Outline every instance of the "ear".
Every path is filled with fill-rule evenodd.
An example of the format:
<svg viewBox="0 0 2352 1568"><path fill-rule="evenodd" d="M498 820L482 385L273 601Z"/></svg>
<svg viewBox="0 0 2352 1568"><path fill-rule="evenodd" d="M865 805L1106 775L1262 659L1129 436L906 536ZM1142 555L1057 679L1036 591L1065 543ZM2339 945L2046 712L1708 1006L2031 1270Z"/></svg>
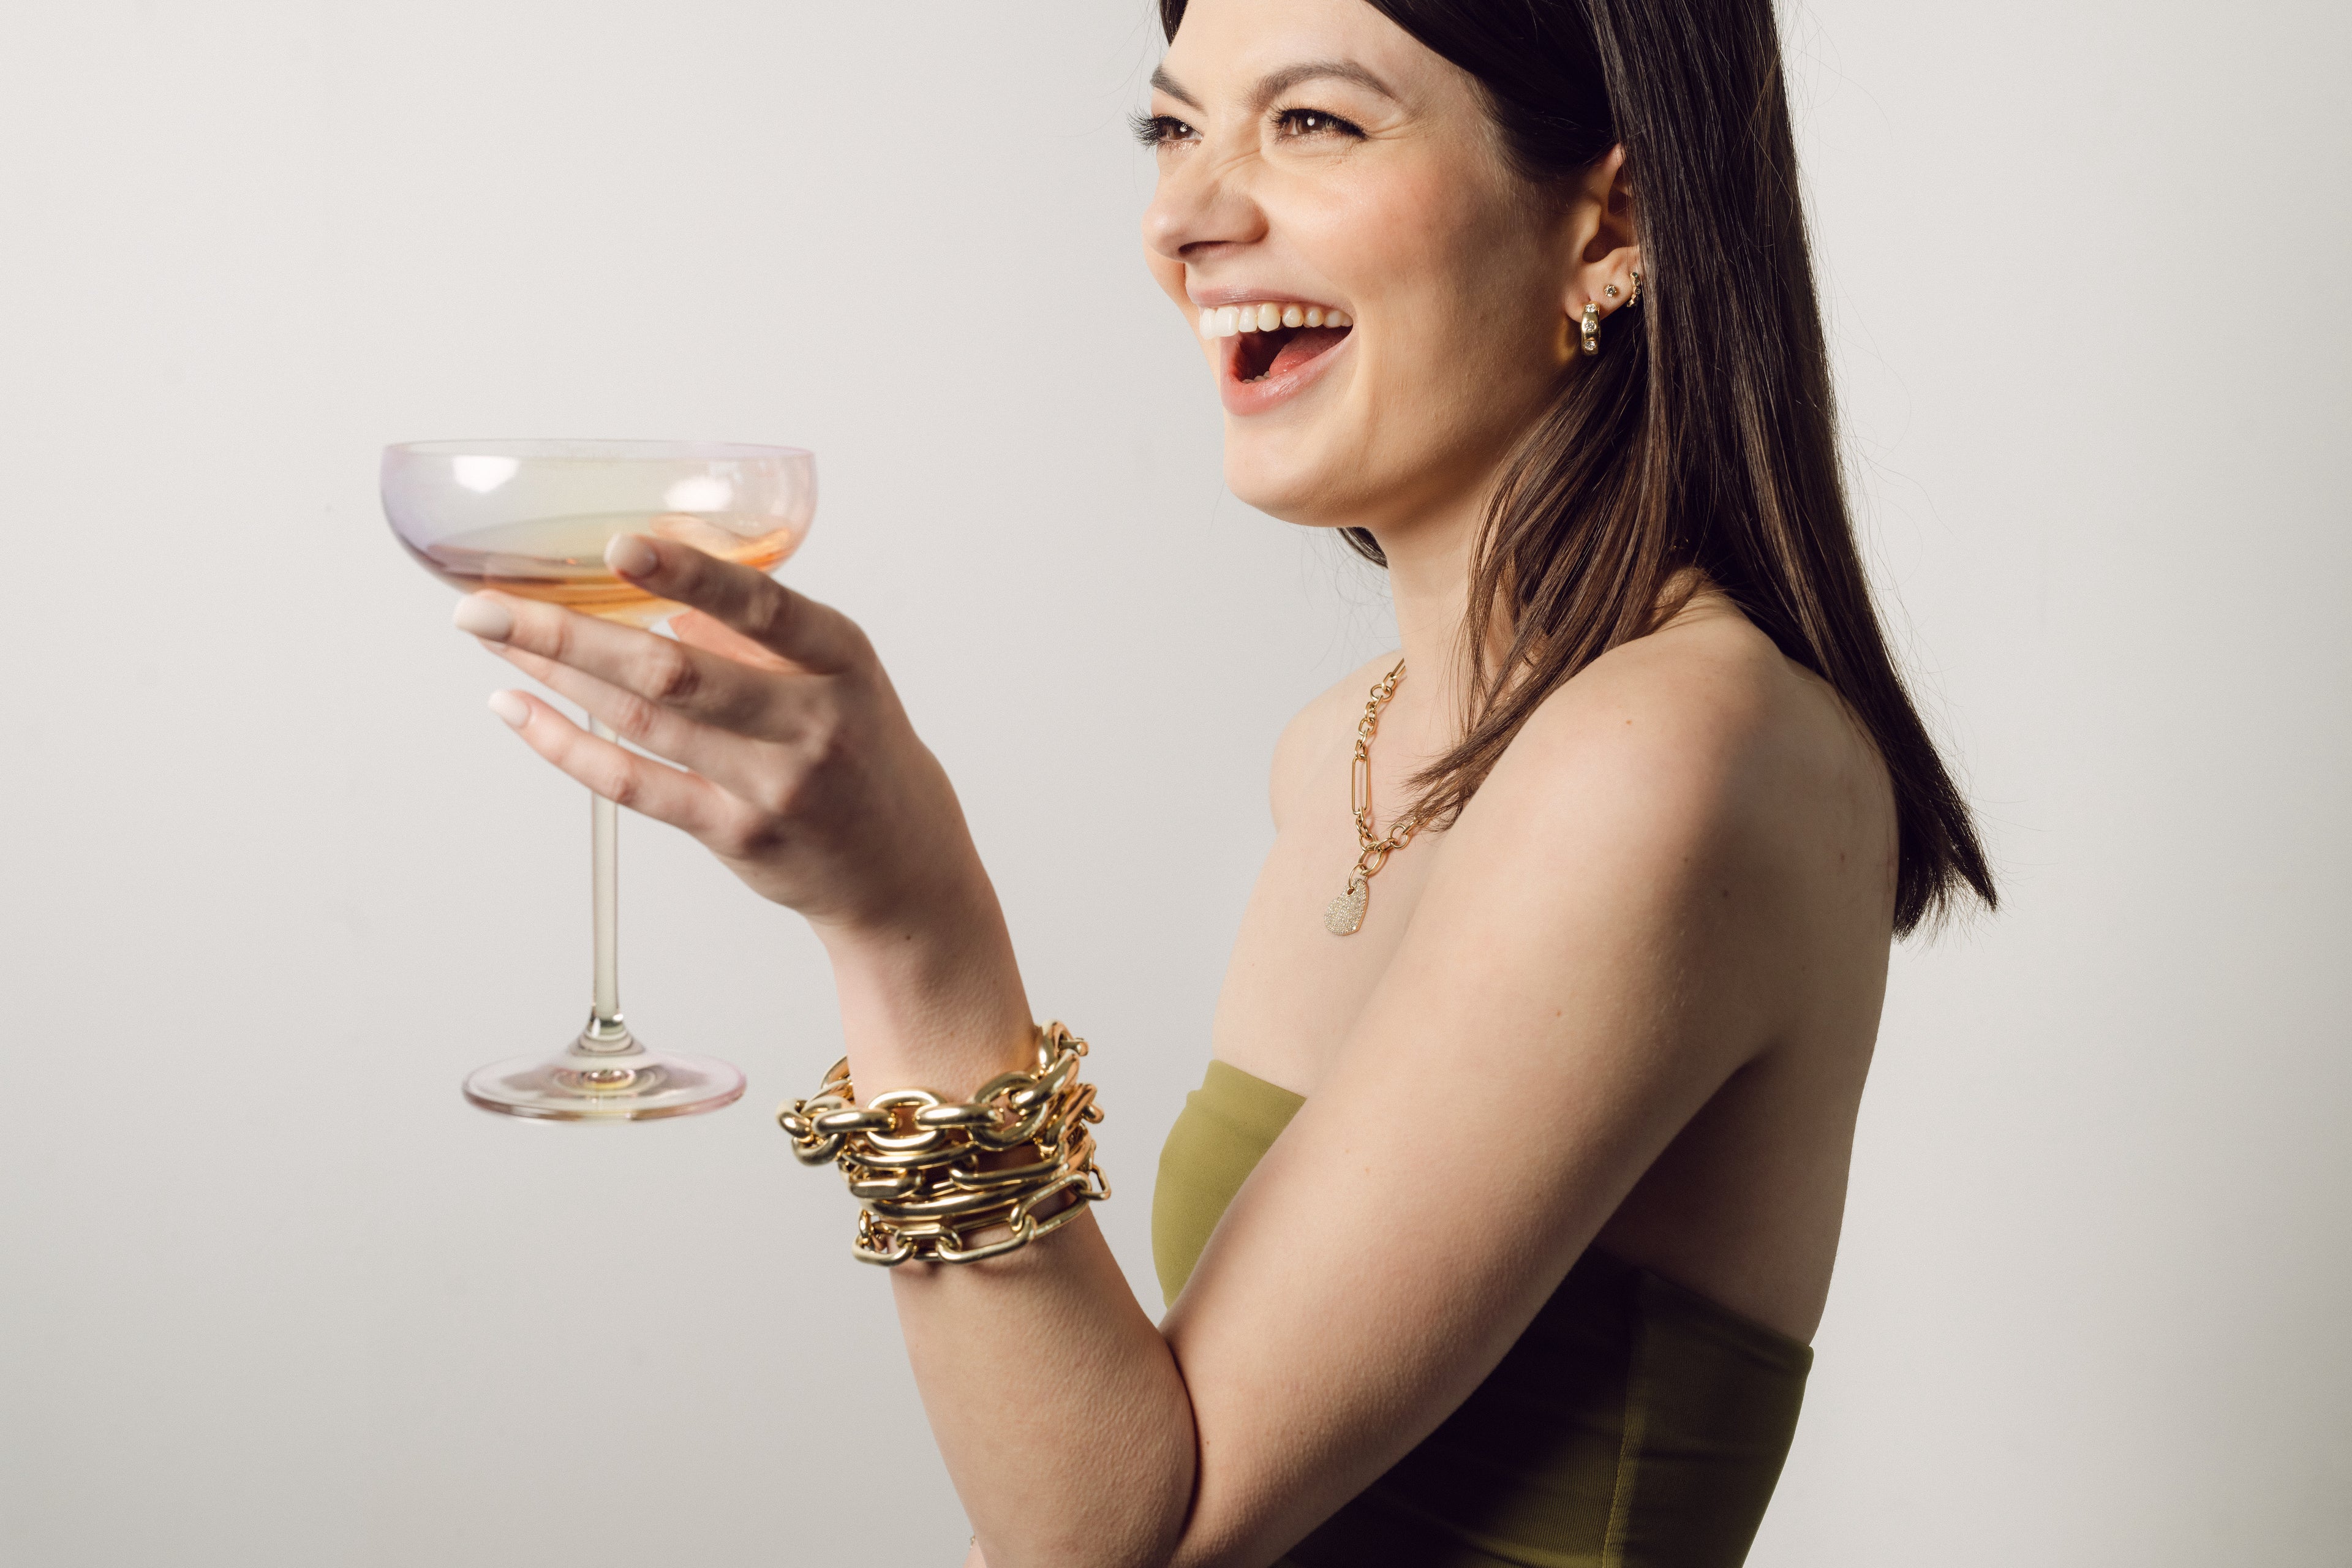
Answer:
<svg viewBox="0 0 2352 1568"><path fill-rule="evenodd" d="M1636 196L1625 176L1625 150L1622 144L1615 146L1580 175L1570 196L1565 237L1570 261L1563 291L1562 308L1571 322L1580 321L1587 303L1596 304L1604 320L1634 299L1635 272L1641 268Z"/></svg>

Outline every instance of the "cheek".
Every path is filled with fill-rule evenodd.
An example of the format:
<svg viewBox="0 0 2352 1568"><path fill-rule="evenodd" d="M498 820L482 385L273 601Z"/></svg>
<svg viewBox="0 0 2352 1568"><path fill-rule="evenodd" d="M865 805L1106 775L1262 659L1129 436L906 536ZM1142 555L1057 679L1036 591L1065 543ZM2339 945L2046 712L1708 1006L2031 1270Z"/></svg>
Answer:
<svg viewBox="0 0 2352 1568"><path fill-rule="evenodd" d="M1296 229L1300 249L1366 310L1394 296L1427 287L1444 268L1446 240L1465 220L1462 199L1447 191L1441 171L1392 169L1360 184L1316 193L1312 202L1301 202Z"/></svg>
<svg viewBox="0 0 2352 1568"><path fill-rule="evenodd" d="M1425 381L1450 398L1498 377L1513 383L1531 369L1551 374L1550 346L1558 335L1556 284L1528 217L1512 196L1450 164L1385 170L1386 178L1323 213L1314 244L1373 328L1369 342L1386 392L1407 393L1412 383Z"/></svg>
<svg viewBox="0 0 2352 1568"><path fill-rule="evenodd" d="M1556 281L1527 218L1504 194L1481 190L1452 169L1432 169L1385 182L1321 237L1368 325L1355 402L1367 436L1429 458L1433 447L1493 447L1512 438L1549 389L1559 367L1560 321Z"/></svg>

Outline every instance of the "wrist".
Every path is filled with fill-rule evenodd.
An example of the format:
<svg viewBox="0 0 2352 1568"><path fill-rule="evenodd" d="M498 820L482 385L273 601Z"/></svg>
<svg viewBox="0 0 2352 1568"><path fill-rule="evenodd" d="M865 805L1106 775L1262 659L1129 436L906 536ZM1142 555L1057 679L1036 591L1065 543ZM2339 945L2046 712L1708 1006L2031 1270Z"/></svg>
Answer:
<svg viewBox="0 0 2352 1568"><path fill-rule="evenodd" d="M834 971L847 1051L857 1083L869 1091L921 1087L960 1100L999 1073L1032 1060L1034 1025L1000 907L982 876L976 889L923 904L920 917L816 926Z"/></svg>

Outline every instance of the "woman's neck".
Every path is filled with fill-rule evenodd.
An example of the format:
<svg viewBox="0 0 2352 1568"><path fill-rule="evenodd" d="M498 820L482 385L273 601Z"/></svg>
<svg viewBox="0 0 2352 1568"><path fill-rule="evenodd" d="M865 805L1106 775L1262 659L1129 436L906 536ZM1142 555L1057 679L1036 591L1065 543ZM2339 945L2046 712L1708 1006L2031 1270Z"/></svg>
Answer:
<svg viewBox="0 0 2352 1568"><path fill-rule="evenodd" d="M1483 505L1477 498L1468 498L1436 513L1423 512L1408 526L1379 529L1374 535L1384 555L1402 653L1411 676L1397 690L1394 728L1415 737L1409 744L1426 758L1448 749L1459 737L1460 720L1472 675L1465 658L1461 633Z"/></svg>

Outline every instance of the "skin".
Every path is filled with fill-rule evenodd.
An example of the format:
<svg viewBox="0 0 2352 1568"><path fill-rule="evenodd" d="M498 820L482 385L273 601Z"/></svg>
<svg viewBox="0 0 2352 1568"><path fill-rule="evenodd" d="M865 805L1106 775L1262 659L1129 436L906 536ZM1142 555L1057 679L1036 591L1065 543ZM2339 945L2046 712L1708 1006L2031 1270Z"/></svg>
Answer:
<svg viewBox="0 0 2352 1568"><path fill-rule="evenodd" d="M1133 1298L1090 1216L1003 1261L893 1271L905 1341L935 1434L989 1564L1265 1565L1423 1438L1492 1369L1585 1247L1597 1243L1799 1340L1817 1326L1833 1260L1854 1114L1878 1020L1895 898L1895 825L1884 767L1835 697L1705 587L1668 626L1611 653L1551 694L1452 828L1421 835L1377 877L1363 930L1335 940L1320 922L1357 850L1346 806L1353 723L1386 655L1303 710L1278 743L1270 786L1277 836L1244 918L1215 1022L1216 1054L1308 1100L1244 1189L1161 1324ZM1414 773L1452 739L1464 679L1453 658L1474 529L1496 466L1571 361L1574 318L1631 280L1637 208L1615 153L1563 191L1533 193L1509 174L1469 79L1357 0L1193 0L1152 103L1181 126L1160 145L1160 185L1142 225L1151 272L1192 320L1205 291L1237 289L1346 309L1357 325L1310 386L1266 412L1228 417L1227 480L1244 500L1301 525L1370 527L1388 556L1408 674L1373 747L1375 811L1385 827ZM963 1095L1025 1053L1032 1015L996 900L942 770L917 736L865 636L841 614L670 542L627 539L608 558L623 574L689 606L671 640L497 594L465 601L460 626L654 755L607 746L535 697L499 694L528 744L590 788L697 836L758 891L806 913L832 956L856 1081ZM1354 72L1268 82L1319 61Z"/></svg>

